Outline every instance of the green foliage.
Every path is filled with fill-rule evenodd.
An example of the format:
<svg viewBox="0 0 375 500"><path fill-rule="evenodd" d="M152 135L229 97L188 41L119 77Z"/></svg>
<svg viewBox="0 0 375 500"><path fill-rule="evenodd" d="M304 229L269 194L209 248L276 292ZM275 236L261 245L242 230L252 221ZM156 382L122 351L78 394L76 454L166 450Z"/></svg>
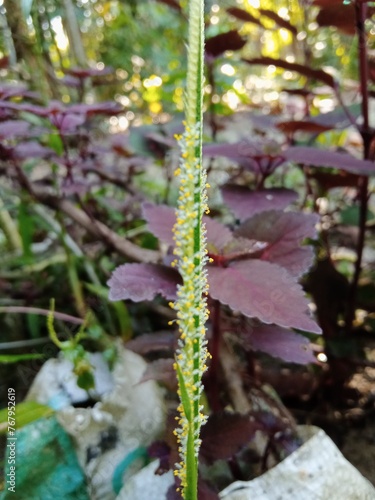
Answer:
<svg viewBox="0 0 375 500"><path fill-rule="evenodd" d="M16 414L16 421L17 429L20 429L25 426L41 418L45 418L50 416L54 414L54 410L50 407L45 405L40 404L34 401L25 401L17 404L15 408ZM4 434L7 433L8 423L8 410L9 409L5 408L0 411L0 434Z"/></svg>

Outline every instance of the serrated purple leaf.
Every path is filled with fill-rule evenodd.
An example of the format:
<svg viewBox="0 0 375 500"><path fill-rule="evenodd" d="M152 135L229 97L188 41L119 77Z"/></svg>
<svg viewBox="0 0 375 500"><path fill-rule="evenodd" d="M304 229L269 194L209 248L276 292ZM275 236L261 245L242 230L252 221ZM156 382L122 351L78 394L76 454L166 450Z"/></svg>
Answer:
<svg viewBox="0 0 375 500"><path fill-rule="evenodd" d="M112 301L125 300L129 299L138 302L146 300L152 300L158 293L167 299L173 300L176 299L176 290L177 284L181 283L180 275L174 270L165 266L154 264L125 264L115 269L110 279L107 283L109 287L109 299Z"/></svg>
<svg viewBox="0 0 375 500"><path fill-rule="evenodd" d="M288 160L306 165L321 167L327 167L334 168L360 175L375 175L375 164L371 161L358 159L346 153L340 153L331 151L321 150L317 148L309 147L295 146L287 149L283 154Z"/></svg>
<svg viewBox="0 0 375 500"><path fill-rule="evenodd" d="M275 263L287 269L292 276L299 277L308 270L313 261L314 253L310 247L301 247L300 243L303 239L316 237L316 225L320 218L315 214L309 214L289 212L284 212L272 210L258 214L243 223L233 234L237 237L241 237L259 241L268 242L268 246L264 250L260 258L267 261Z"/></svg>
<svg viewBox="0 0 375 500"><path fill-rule="evenodd" d="M265 189L257 191L252 191L243 186L234 186L228 185L221 188L224 201L233 212L240 220L244 220L258 213L273 209L282 210L298 198L298 194L293 190L282 188L277 188Z"/></svg>
<svg viewBox="0 0 375 500"><path fill-rule="evenodd" d="M309 340L305 337L299 334L276 325L259 325L252 327L249 325L248 330L244 334L249 336L249 340L253 349L266 353L274 357L277 357L289 362L301 364L315 363L316 360L311 349Z"/></svg>
<svg viewBox="0 0 375 500"><path fill-rule="evenodd" d="M290 327L314 333L321 333L321 329L310 316L308 308L308 302L304 295L302 288L286 270L275 264L255 259L233 262L228 268L208 266L208 274L209 292L211 297L248 317L255 317L267 324L275 323L286 328Z"/></svg>

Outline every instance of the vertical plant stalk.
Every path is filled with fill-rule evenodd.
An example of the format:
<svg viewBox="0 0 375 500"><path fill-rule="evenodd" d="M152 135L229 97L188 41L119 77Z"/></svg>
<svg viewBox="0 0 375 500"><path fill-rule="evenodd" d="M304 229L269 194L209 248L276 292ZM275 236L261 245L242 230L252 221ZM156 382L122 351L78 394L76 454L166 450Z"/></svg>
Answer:
<svg viewBox="0 0 375 500"><path fill-rule="evenodd" d="M363 141L364 151L363 155L364 159L369 159L372 134L369 123L368 66L365 25L367 6L365 3L355 0L356 26L358 38L359 72L360 80L360 86L362 98L362 109L363 123L360 131ZM360 209L359 218L359 233L357 247L357 256L353 278L349 292L348 304L346 320L346 328L351 331L353 321L355 316L355 304L359 279L362 267L362 259L365 240L367 212L369 195L368 190L368 177L361 177L359 188Z"/></svg>
<svg viewBox="0 0 375 500"><path fill-rule="evenodd" d="M176 310L180 336L174 364L177 374L179 388L178 393L180 398L178 427L175 431L179 445L180 463L176 464L175 474L181 481L181 494L185 500L197 500L198 468L198 456L200 445L200 430L206 419L202 412L201 397L203 389L202 376L206 369L206 362L208 355L205 333L205 324L208 317L207 300L207 280L205 266L208 261L206 246L205 228L202 221L203 213L208 211L206 189L206 173L202 165L202 112L204 49L204 0L189 0L189 25L187 82L185 101L185 133L178 138L181 149L180 167L174 172L181 179L174 231L176 263L184 283L178 288L176 301L172 306Z"/></svg>

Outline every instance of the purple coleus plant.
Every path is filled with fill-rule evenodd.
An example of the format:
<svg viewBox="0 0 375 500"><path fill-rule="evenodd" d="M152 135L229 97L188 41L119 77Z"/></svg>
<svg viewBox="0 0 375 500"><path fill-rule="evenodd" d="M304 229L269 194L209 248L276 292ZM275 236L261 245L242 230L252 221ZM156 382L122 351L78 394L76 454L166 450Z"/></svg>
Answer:
<svg viewBox="0 0 375 500"><path fill-rule="evenodd" d="M321 330L309 313L308 301L298 280L309 268L313 261L312 247L300 245L307 238L315 238L318 215L269 210L269 201L266 197L263 202L259 199L256 214L245 220L233 231L219 222L208 217L204 217L207 233L207 246L210 258L208 269L209 296L234 311L240 312L244 317L257 319L242 328L240 334L248 338L253 349L262 351L290 362L307 363L315 361L307 338L291 329L320 334ZM144 264L128 263L117 268L109 281L109 298L113 301L130 299L137 302L152 299L159 294L168 300L175 300L177 285L182 282L179 273L170 265L172 258L167 256L163 264ZM175 222L175 209L168 206L145 203L143 207L143 215L150 231L162 242L170 247L174 246L172 229ZM292 197L290 193L284 193L288 202Z"/></svg>

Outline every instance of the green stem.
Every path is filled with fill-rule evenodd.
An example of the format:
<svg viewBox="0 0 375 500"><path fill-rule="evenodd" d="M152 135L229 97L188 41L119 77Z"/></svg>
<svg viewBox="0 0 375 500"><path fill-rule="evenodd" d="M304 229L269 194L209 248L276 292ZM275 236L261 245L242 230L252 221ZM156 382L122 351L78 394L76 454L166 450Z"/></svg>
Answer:
<svg viewBox="0 0 375 500"><path fill-rule="evenodd" d="M0 228L4 233L7 239L8 245L11 250L20 251L22 250L22 240L18 230L17 226L9 213L6 209L4 203L0 197Z"/></svg>

